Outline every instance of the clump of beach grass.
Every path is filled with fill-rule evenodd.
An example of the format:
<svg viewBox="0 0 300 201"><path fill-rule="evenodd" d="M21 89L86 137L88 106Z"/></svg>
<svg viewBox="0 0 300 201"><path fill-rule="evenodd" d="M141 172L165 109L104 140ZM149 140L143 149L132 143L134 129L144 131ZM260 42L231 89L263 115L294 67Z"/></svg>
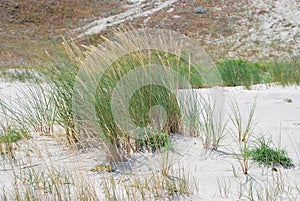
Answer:
<svg viewBox="0 0 300 201"><path fill-rule="evenodd" d="M203 99L202 103L203 107L200 113L200 125L199 123L200 131L199 136L202 142L205 149L216 150L217 150L222 140L225 138L226 134L226 127L227 123L226 116L221 114L225 113L224 112L224 110L223 106L225 105L219 105L217 108L217 104L216 100L212 100L208 99L208 100ZM225 103L220 103L223 104Z"/></svg>
<svg viewBox="0 0 300 201"><path fill-rule="evenodd" d="M13 182L12 189L5 190L7 189L3 188L0 196L1 200L66 200L70 201L81 200L97 200L98 198L94 187L87 178L80 176L80 174L72 174L66 170L48 166L41 169L32 168L30 167L22 170L14 169L13 172Z"/></svg>
<svg viewBox="0 0 300 201"><path fill-rule="evenodd" d="M164 155L161 166L161 172L153 172L145 174L139 175L124 176L117 178L113 176L107 178L103 178L103 185L105 197L105 200L111 201L112 200L142 200L146 201L155 200L163 200L168 199L168 200L185 198L184 197L193 193L191 180L189 176L186 172L184 168L174 169L169 162L167 155Z"/></svg>
<svg viewBox="0 0 300 201"><path fill-rule="evenodd" d="M237 102L236 101L232 101L231 103L232 107L232 114L230 115L230 119L233 125L234 129L232 130L233 134L233 138L238 146L239 152L239 153L234 152L240 164L243 174L248 175L248 172L250 168L248 152L251 145L251 137L253 137L255 126L254 116L256 107L256 103L254 102L249 109L248 117L244 118L240 110L240 108Z"/></svg>
<svg viewBox="0 0 300 201"><path fill-rule="evenodd" d="M299 84L300 80L300 62L297 58L293 58L286 61L275 61L267 63L259 62L251 62L239 59L237 60L226 60L218 62L217 65L219 71L225 86L244 86L249 89L251 85L258 84L268 84L273 83L278 84L284 86L294 84Z"/></svg>

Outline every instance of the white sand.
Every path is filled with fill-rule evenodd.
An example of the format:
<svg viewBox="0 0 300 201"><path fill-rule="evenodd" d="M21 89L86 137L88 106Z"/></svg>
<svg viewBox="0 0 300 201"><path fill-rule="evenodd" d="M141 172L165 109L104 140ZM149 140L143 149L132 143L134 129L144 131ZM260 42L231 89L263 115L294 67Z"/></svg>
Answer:
<svg viewBox="0 0 300 201"><path fill-rule="evenodd" d="M287 151L288 155L294 160L295 168L291 169L285 169L279 168L279 172L272 172L268 167L260 167L251 162L251 167L249 171L250 181L246 182L246 176L242 174L241 168L237 159L231 155L225 155L220 152L212 152L203 149L201 141L197 138L185 137L178 135L173 136L173 140L174 152L170 154L169 160L175 170L179 167L184 168L186 173L192 179L193 193L185 199L190 200L246 200L252 182L254 191L264 192L264 188L268 187L270 193L276 185L272 179L280 175L282 176L284 186L280 197L275 200L300 200L299 191L295 188L300 186L300 92L299 86L280 87L282 86L269 86L257 85L251 90L245 90L241 87L227 88L222 88L225 95L225 111L230 111L229 100L235 99L239 103L242 114L246 116L250 106L256 100L255 122L257 123L255 127L254 136L258 137L263 136L267 138L271 138L275 145ZM126 175L122 169L115 173L94 173L90 171L95 165L100 164L105 160L105 154L102 150L92 149L84 152L71 150L52 137L33 135L33 137L27 141L19 143L20 145L16 151L17 158L24 163L16 168L24 167L31 165L40 170L46 165L61 168L68 170L76 175L81 175L89 180L98 190L97 194L101 199L104 196L100 186L101 178L106 175L110 175L116 178L122 178L122 175ZM146 176L156 171L160 172L162 159L160 154L137 154L132 157L131 164L132 174L142 176ZM5 187L8 192L11 188L13 175L7 159L1 158L0 161L0 188ZM231 131L221 143L219 150L230 153L238 149ZM16 84L0 83L0 98L8 100L8 95L14 95ZM208 91L199 89L196 94L207 95ZM30 148L33 151L28 158L25 154ZM286 101L287 98L292 99L291 104ZM233 169L238 173L235 177ZM244 194L240 197L240 190ZM23 84L17 84L19 87ZM232 127L229 123L228 127Z"/></svg>

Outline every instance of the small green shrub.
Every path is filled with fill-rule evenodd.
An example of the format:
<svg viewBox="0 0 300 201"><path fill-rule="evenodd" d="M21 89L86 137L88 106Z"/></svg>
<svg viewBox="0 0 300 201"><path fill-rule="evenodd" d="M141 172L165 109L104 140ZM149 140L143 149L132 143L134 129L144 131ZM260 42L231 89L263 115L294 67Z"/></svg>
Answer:
<svg viewBox="0 0 300 201"><path fill-rule="evenodd" d="M157 130L150 127L146 127L148 128L142 128L137 130L136 133L136 139L137 137L136 143L137 151L141 151L146 150L153 152L160 149L164 147L170 147L171 143L168 134L165 133Z"/></svg>
<svg viewBox="0 0 300 201"><path fill-rule="evenodd" d="M4 143L14 143L25 138L29 138L29 133L26 131L22 129L17 129L9 127L10 128L5 129L5 130L0 136L1 142Z"/></svg>
<svg viewBox="0 0 300 201"><path fill-rule="evenodd" d="M251 159L258 163L263 164L268 166L278 164L285 168L289 168L294 167L294 165L291 158L288 157L285 151L277 149L277 150L270 148L265 141L266 140L260 140L259 145L260 146L256 148L248 151L248 154Z"/></svg>
<svg viewBox="0 0 300 201"><path fill-rule="evenodd" d="M0 154L9 156L11 159L15 159L14 153L13 152L14 148L14 144L23 139L28 138L30 137L28 131L27 131L23 129L17 129L13 127L9 126L10 127L2 128L3 130L4 131L0 132Z"/></svg>
<svg viewBox="0 0 300 201"><path fill-rule="evenodd" d="M284 99L284 101L288 103L292 103L292 99L288 98Z"/></svg>

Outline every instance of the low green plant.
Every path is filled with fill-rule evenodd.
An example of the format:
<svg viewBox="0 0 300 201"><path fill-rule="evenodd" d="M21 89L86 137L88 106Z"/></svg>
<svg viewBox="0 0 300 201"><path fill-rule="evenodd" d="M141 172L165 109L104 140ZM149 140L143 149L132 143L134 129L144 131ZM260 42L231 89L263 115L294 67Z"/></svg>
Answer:
<svg viewBox="0 0 300 201"><path fill-rule="evenodd" d="M286 151L277 149L271 148L268 144L264 139L260 139L259 142L258 147L255 148L248 151L247 153L252 160L256 162L264 165L271 166L280 165L285 168L289 168L294 167L294 165L292 159L288 157Z"/></svg>
<svg viewBox="0 0 300 201"><path fill-rule="evenodd" d="M145 127L147 128L142 128L137 131L135 136L137 138L135 143L136 143L137 150L135 151L147 150L153 152L160 149L165 147L166 148L171 146L171 142L169 137L168 134L150 127Z"/></svg>
<svg viewBox="0 0 300 201"><path fill-rule="evenodd" d="M14 159L15 159L14 151L14 147L17 142L23 139L26 139L30 137L29 132L23 129L19 129L12 126L7 126L9 127L2 127L3 132L0 132L0 154L9 156L9 158Z"/></svg>
<svg viewBox="0 0 300 201"><path fill-rule="evenodd" d="M292 99L288 98L284 99L284 101L288 103L292 103Z"/></svg>
<svg viewBox="0 0 300 201"><path fill-rule="evenodd" d="M11 127L9 127L5 129L3 133L1 133L0 138L1 142L4 143L15 143L23 139L26 139L30 137L28 131L22 129L18 129Z"/></svg>

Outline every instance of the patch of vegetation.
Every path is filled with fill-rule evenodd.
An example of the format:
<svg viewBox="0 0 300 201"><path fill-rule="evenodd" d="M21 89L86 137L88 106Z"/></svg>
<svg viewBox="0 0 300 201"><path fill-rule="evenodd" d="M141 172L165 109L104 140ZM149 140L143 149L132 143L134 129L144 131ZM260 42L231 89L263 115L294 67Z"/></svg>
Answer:
<svg viewBox="0 0 300 201"><path fill-rule="evenodd" d="M111 173L109 172L113 172L115 171L110 163L104 163L102 164L96 165L95 167L91 169L91 171L96 172L101 172L105 171Z"/></svg>
<svg viewBox="0 0 300 201"><path fill-rule="evenodd" d="M137 137L136 142L137 152L138 150L140 151L147 150L153 152L160 149L164 147L166 147L166 148L171 146L171 142L169 137L168 134L165 133L149 127L145 128L142 128L137 131L135 136Z"/></svg>
<svg viewBox="0 0 300 201"><path fill-rule="evenodd" d="M139 127L148 127L151 123L151 108L157 105L161 106L166 112L167 118L161 128L161 132L166 134L158 133L160 135L153 135L153 130L138 143L132 142L127 130L118 125L113 114L112 107L112 95L123 77L128 73L135 70L137 68L146 69L145 65L150 59L155 66L155 64L164 66L168 69L172 62L162 53L155 55L154 51L140 52L135 52L129 55L124 56L107 68L100 79L93 77L89 77L81 82L90 84L86 89L84 85L81 93L86 93L93 102L91 107L84 106L84 108L79 108L76 120L89 119L88 117L93 116L95 111L98 118L97 123L103 132L92 131L83 127L75 127L73 115L73 100L74 92L79 91L74 89L76 76L81 65L79 61L83 61L85 58L84 53L74 44L65 46L70 58L64 62L56 62L54 60L52 65L46 66L39 70L44 77L50 92L48 97L54 101L57 115L54 121L62 126L65 130L69 143L84 141L86 137L92 137L106 143L108 142L114 144L116 148L126 150L128 153L133 150L130 143L136 143L137 146L145 148L148 147L153 151L167 144L167 134L177 130L180 122L180 109L174 91L177 86L169 83L170 89L157 85L146 85L140 88L130 95L129 106L130 119ZM92 57L92 61L98 68L103 64L102 57ZM95 85L96 94L92 94L88 88ZM88 71L91 67L91 64L87 64L81 68ZM121 108L119 112L121 117L124 111ZM175 61L174 57L170 57L171 60ZM145 77L148 76L147 71Z"/></svg>
<svg viewBox="0 0 300 201"><path fill-rule="evenodd" d="M284 86L290 84L299 84L300 80L300 64L297 60L276 62L263 63L249 62L242 60L226 60L221 62L217 63L217 67L225 86L246 86L248 89L252 84L278 83Z"/></svg>
<svg viewBox="0 0 300 201"><path fill-rule="evenodd" d="M21 129L17 129L13 127L5 127L7 128L2 128L3 130L0 134L0 154L2 155L6 155L13 159L15 158L13 151L15 148L14 149L14 144L23 139L26 139L30 137L28 131Z"/></svg>
<svg viewBox="0 0 300 201"><path fill-rule="evenodd" d="M289 62L284 61L280 62L274 62L269 64L268 67L268 71L271 75L272 79L272 82L278 83L284 86L290 84L299 84L300 82L300 63L294 62Z"/></svg>
<svg viewBox="0 0 300 201"><path fill-rule="evenodd" d="M254 117L256 106L256 102L253 103L249 109L248 116L247 114L246 118L242 115L239 104L235 101L232 101L231 104L232 114L230 115L230 119L233 124L236 137L236 142L239 148L239 153L236 153L237 158L239 162L243 172L243 174L247 175L250 168L249 161L249 156L248 152L249 148L249 142L254 132L255 126L255 122Z"/></svg>
<svg viewBox="0 0 300 201"><path fill-rule="evenodd" d="M203 108L200 113L200 117L201 121L199 122L200 124L200 130L199 135L200 139L202 142L205 149L217 150L220 145L221 141L224 139L226 134L225 129L227 124L227 120L225 116L221 115L219 115L217 118L216 114L223 114L224 110L223 105L221 105L221 108L217 108L216 102L214 102L211 100L206 101L207 100L202 99Z"/></svg>
<svg viewBox="0 0 300 201"><path fill-rule="evenodd" d="M170 170L169 174L166 176L156 172L154 172L149 176L138 177L138 176L123 178L109 177L111 178L104 178L103 183L104 192L105 196L105 200L109 201L120 200L133 200L131 201L142 200L146 201L155 200L180 200L184 199L188 195L192 194L191 184L190 178L186 174L183 169L179 169L179 171L174 171Z"/></svg>
<svg viewBox="0 0 300 201"><path fill-rule="evenodd" d="M35 71L25 68L21 69L14 69L4 70L0 71L0 80L2 79L6 82L14 82L16 81L23 82L38 81L42 81L38 77Z"/></svg>
<svg viewBox="0 0 300 201"><path fill-rule="evenodd" d="M265 141L266 140L260 140L259 145L260 146L256 148L248 151L248 153L247 153L252 160L261 164L269 166L280 165L285 168L289 168L294 167L294 165L291 158L288 157L286 152L282 150L276 149L271 148Z"/></svg>
<svg viewBox="0 0 300 201"><path fill-rule="evenodd" d="M160 53L158 52L155 59L151 50L146 52L135 52L120 59L107 69L101 78L97 90L96 95L95 106L100 125L105 134L105 138L114 144L120 144L125 141L129 141L125 131L121 127L117 125L114 117L111 104L112 102L112 96L108 96L107 94L113 94L116 88L117 84L120 84L121 78L137 69L142 71L146 74L140 75L140 79L146 78L154 75L150 75L145 64L149 64L164 66L168 69L171 65L169 60ZM158 105L166 110L166 120L161 128L165 133L176 132L180 123L179 121L181 116L179 106L174 91L178 86L171 81L167 80L163 77L156 80L161 83L170 87L170 88L156 84L148 84L141 86L132 94L130 94L129 106L128 111L129 109L130 119L138 126L143 128L151 125L151 107ZM119 95L121 100L130 91L124 92L121 90ZM119 111L121 116L125 115L120 107ZM95 59L95 63L102 62ZM126 91L129 87L123 88ZM148 143L144 142L142 144L146 145ZM130 84L134 81L130 80ZM152 139L144 139L147 141ZM153 149L155 145L151 145ZM123 84L123 85L128 86L130 85ZM135 82L139 82L136 79Z"/></svg>
<svg viewBox="0 0 300 201"><path fill-rule="evenodd" d="M8 128L4 130L4 132L0 134L0 141L3 143L15 143L23 139L26 139L30 137L28 131L21 129L17 129L10 127L8 127Z"/></svg>
<svg viewBox="0 0 300 201"><path fill-rule="evenodd" d="M288 103L292 103L292 99L288 98L284 99L284 101Z"/></svg>
<svg viewBox="0 0 300 201"><path fill-rule="evenodd" d="M225 60L225 61L218 63L217 66L218 69L221 77L223 81L226 86L244 86L249 87L254 84L260 83L260 71L259 64L257 63L251 63L241 60Z"/></svg>
<svg viewBox="0 0 300 201"><path fill-rule="evenodd" d="M30 168L14 170L14 173L18 172L20 176L15 176L12 182L16 185L12 185L12 193L3 190L0 196L0 200L16 200L20 199L27 200L64 200L68 201L79 200L98 200L97 195L95 191L95 188L91 185L91 181L75 173L71 173L70 171L66 169L56 168L49 165L48 164L47 168Z"/></svg>

